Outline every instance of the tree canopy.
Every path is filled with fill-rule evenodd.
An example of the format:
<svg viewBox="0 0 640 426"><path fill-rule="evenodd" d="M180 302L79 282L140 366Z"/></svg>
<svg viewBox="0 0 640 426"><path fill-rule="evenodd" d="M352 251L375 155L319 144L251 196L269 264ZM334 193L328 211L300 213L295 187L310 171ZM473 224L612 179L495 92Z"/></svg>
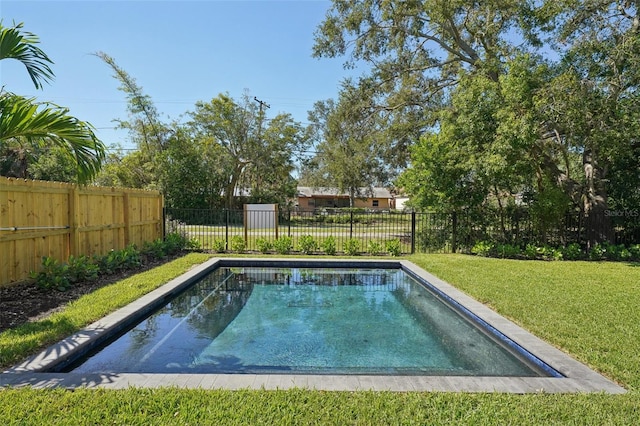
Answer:
<svg viewBox="0 0 640 426"><path fill-rule="evenodd" d="M103 184L159 189L164 193L166 206L176 208L236 208L239 195L249 202L285 203L295 192L295 182L292 175L296 153L303 149L308 139L306 130L288 114L281 113L268 120L261 104L254 102L247 91L239 102L225 94L220 94L209 102L196 102L194 110L187 113L188 120L184 122L162 122L152 100L135 80L107 54L100 52L95 54L114 71L114 76L120 83L119 89L126 94L129 118L117 120L121 128L127 129L137 149L131 153L115 152L109 157L104 171L96 181Z"/></svg>
<svg viewBox="0 0 640 426"><path fill-rule="evenodd" d="M388 182L388 168L383 159L384 145L383 133L379 115L370 113L367 97L363 98L359 89L348 82L344 82L337 102L330 100L316 102L313 110L309 112L310 130L315 143L313 156L305 160L301 178L303 184L315 187L337 188L341 192L348 193L350 197L350 205L353 206L356 198L366 198L374 187Z"/></svg>
<svg viewBox="0 0 640 426"><path fill-rule="evenodd" d="M197 102L194 110L190 115L192 119L190 123L198 140L208 141L217 145L219 152L219 163L224 169L223 174L228 177L223 192L226 208L232 208L234 196L246 191L254 202L283 202L294 195L295 187L292 174L295 169L294 156L306 147L307 141L306 133L300 124L294 121L289 114L279 114L268 121L262 106L245 93L240 101L236 101L226 94L220 94L209 102Z"/></svg>
<svg viewBox="0 0 640 426"><path fill-rule="evenodd" d="M372 73L360 79L359 85L369 91L371 105L389 118L390 149L410 151L409 167L398 183L410 194L415 205L436 209L469 208L492 203L501 209L508 205L525 204L544 221L553 221L569 209L577 209L592 217L605 218L611 203L627 208L637 202L640 185L637 129L640 116L638 89L640 40L637 2L592 0L528 1L493 0L482 3L438 0L416 1L336 0L317 31L314 52L316 56L345 56L347 66L363 60L371 65ZM596 241L610 238L605 226L593 237ZM401 128L418 131L402 133Z"/></svg>

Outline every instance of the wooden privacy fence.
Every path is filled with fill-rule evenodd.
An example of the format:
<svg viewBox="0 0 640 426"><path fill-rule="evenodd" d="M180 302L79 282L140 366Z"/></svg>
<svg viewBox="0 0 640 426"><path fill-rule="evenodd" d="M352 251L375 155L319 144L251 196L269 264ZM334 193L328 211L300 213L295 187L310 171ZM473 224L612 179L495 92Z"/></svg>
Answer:
<svg viewBox="0 0 640 426"><path fill-rule="evenodd" d="M163 200L160 192L122 188L100 187L86 187L64 183L26 180L0 177L0 286L27 279L31 271L39 270L43 256L48 256L64 262L71 255L101 255L113 250L123 249L130 244L140 245L162 237L162 216Z"/></svg>

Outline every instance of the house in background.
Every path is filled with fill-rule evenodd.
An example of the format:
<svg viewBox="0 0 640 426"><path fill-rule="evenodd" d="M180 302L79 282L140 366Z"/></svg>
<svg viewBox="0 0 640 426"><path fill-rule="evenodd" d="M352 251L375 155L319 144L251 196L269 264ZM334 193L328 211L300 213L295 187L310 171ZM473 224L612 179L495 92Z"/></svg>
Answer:
<svg viewBox="0 0 640 426"><path fill-rule="evenodd" d="M297 206L300 210L307 211L324 208L344 208L349 207L349 194L345 192L340 192L335 188L318 188L297 186ZM395 209L395 199L392 193L384 187L374 187L371 192L364 188L359 192L362 194L368 194L360 198L356 198L354 207L359 208L387 210L391 209Z"/></svg>

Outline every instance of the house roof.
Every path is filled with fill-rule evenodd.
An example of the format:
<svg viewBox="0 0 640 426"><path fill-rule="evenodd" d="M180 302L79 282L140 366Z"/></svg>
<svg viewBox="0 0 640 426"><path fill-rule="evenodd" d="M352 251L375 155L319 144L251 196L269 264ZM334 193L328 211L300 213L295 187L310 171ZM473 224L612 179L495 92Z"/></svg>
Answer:
<svg viewBox="0 0 640 426"><path fill-rule="evenodd" d="M340 192L337 188L307 187L297 186L298 197L308 198L313 197L347 197L350 195L346 192ZM359 194L362 194L360 198L372 198L391 199L393 196L390 191L383 187L376 187L372 188L360 188Z"/></svg>

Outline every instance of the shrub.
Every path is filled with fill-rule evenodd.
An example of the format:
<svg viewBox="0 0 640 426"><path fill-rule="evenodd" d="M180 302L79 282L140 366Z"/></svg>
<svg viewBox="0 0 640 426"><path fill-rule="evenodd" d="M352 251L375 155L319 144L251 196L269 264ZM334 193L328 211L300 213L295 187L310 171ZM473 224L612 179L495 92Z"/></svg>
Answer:
<svg viewBox="0 0 640 426"><path fill-rule="evenodd" d="M197 240L193 241L189 240L188 235L175 232L166 235L163 241L164 253L168 255L177 253L187 248L191 248L193 244L197 244Z"/></svg>
<svg viewBox="0 0 640 426"><path fill-rule="evenodd" d="M240 253L244 252L246 245L245 241L243 237L238 235L234 235L231 239L230 244L232 252L233 251Z"/></svg>
<svg viewBox="0 0 640 426"><path fill-rule="evenodd" d="M85 281L91 281L97 279L99 270L99 266L94 263L90 257L83 255L77 257L72 255L68 258L68 271L69 281L73 283Z"/></svg>
<svg viewBox="0 0 640 426"><path fill-rule="evenodd" d="M163 258L167 255L165 245L162 240L158 239L150 242L145 242L142 249L143 253L151 256L157 258Z"/></svg>
<svg viewBox="0 0 640 426"><path fill-rule="evenodd" d="M333 236L329 236L323 240L321 244L321 248L324 253L328 255L335 255L337 250L336 249L336 241L334 237Z"/></svg>
<svg viewBox="0 0 640 426"><path fill-rule="evenodd" d="M70 255L67 263L62 263L50 257L43 257L41 273L32 272L31 276L39 286L48 289L66 290L74 283L97 279L99 273L107 275L123 270L132 269L141 265L142 261L141 254L157 258L162 258L169 254L174 254L185 248L194 246L194 242L189 240L187 236L177 233L167 234L164 240L160 239L145 243L142 253L132 244L121 250L112 250L104 256L95 255L91 258L85 255L77 256Z"/></svg>
<svg viewBox="0 0 640 426"><path fill-rule="evenodd" d="M590 260L602 260L605 258L606 250L606 245L596 244L590 249L588 256Z"/></svg>
<svg viewBox="0 0 640 426"><path fill-rule="evenodd" d="M479 241L472 247L471 252L479 256L486 257L491 256L495 252L495 248L494 244L488 241Z"/></svg>
<svg viewBox="0 0 640 426"><path fill-rule="evenodd" d="M554 260L558 261L563 259L563 255L561 250L546 245L540 248L539 249L539 253L544 260Z"/></svg>
<svg viewBox="0 0 640 426"><path fill-rule="evenodd" d="M212 248L215 252L220 253L224 253L226 249L226 241L223 239L214 239L212 243Z"/></svg>
<svg viewBox="0 0 640 426"><path fill-rule="evenodd" d="M386 251L392 256L396 256L396 257L401 255L401 243L400 239L394 239L390 240L387 240L385 244Z"/></svg>
<svg viewBox="0 0 640 426"><path fill-rule="evenodd" d="M615 260L613 261L627 260L631 258L631 254L629 250L623 245L616 245L604 243L603 246L605 249L604 257L608 260Z"/></svg>
<svg viewBox="0 0 640 426"><path fill-rule="evenodd" d="M516 258L522 253L519 247L509 244L499 244L495 246L495 250L498 256L502 258Z"/></svg>
<svg viewBox="0 0 640 426"><path fill-rule="evenodd" d="M371 255L375 256L378 255L382 252L382 244L379 242L371 240L368 244L367 248L367 252Z"/></svg>
<svg viewBox="0 0 640 426"><path fill-rule="evenodd" d="M640 244L634 244L636 245L632 245L629 247L629 251L631 255L632 259L639 261L640 261Z"/></svg>
<svg viewBox="0 0 640 426"><path fill-rule="evenodd" d="M563 255L563 259L570 260L577 260L583 257L583 253L581 248L579 244L575 243L572 243L562 249L561 250Z"/></svg>
<svg viewBox="0 0 640 426"><path fill-rule="evenodd" d="M64 291L68 289L71 284L69 280L68 273L69 268L67 264L61 263L55 259L47 256L42 258L42 268L40 272L31 272L31 275L35 280L38 286L47 289L54 289L60 291Z"/></svg>
<svg viewBox="0 0 640 426"><path fill-rule="evenodd" d="M267 253L272 250L273 246L273 244L267 239L263 237L261 237L256 240L256 245L258 249L261 253Z"/></svg>
<svg viewBox="0 0 640 426"><path fill-rule="evenodd" d="M360 244L359 240L351 238L344 242L343 251L348 255L357 255L360 249Z"/></svg>
<svg viewBox="0 0 640 426"><path fill-rule="evenodd" d="M141 255L136 246L132 244L121 250L111 250L106 256L94 256L93 260L99 267L101 273L112 274L124 269L129 269L141 265ZM152 245L154 250L161 250L154 244ZM154 255L153 251L149 254Z"/></svg>
<svg viewBox="0 0 640 426"><path fill-rule="evenodd" d="M632 255L630 251L626 248L623 245L622 247L619 251L619 256L618 260L627 261L625 260L630 260L632 259Z"/></svg>
<svg viewBox="0 0 640 426"><path fill-rule="evenodd" d="M304 235L302 236L301 236L298 243L300 251L304 253L305 254L312 254L316 250L318 245L317 243L311 235Z"/></svg>
<svg viewBox="0 0 640 426"><path fill-rule="evenodd" d="M293 248L293 242L291 237L287 236L283 236L275 240L273 245L275 250L278 254L289 254L290 252Z"/></svg>
<svg viewBox="0 0 640 426"><path fill-rule="evenodd" d="M526 258L531 259L537 259L538 257L538 247L530 243L526 245L526 246L523 253Z"/></svg>

